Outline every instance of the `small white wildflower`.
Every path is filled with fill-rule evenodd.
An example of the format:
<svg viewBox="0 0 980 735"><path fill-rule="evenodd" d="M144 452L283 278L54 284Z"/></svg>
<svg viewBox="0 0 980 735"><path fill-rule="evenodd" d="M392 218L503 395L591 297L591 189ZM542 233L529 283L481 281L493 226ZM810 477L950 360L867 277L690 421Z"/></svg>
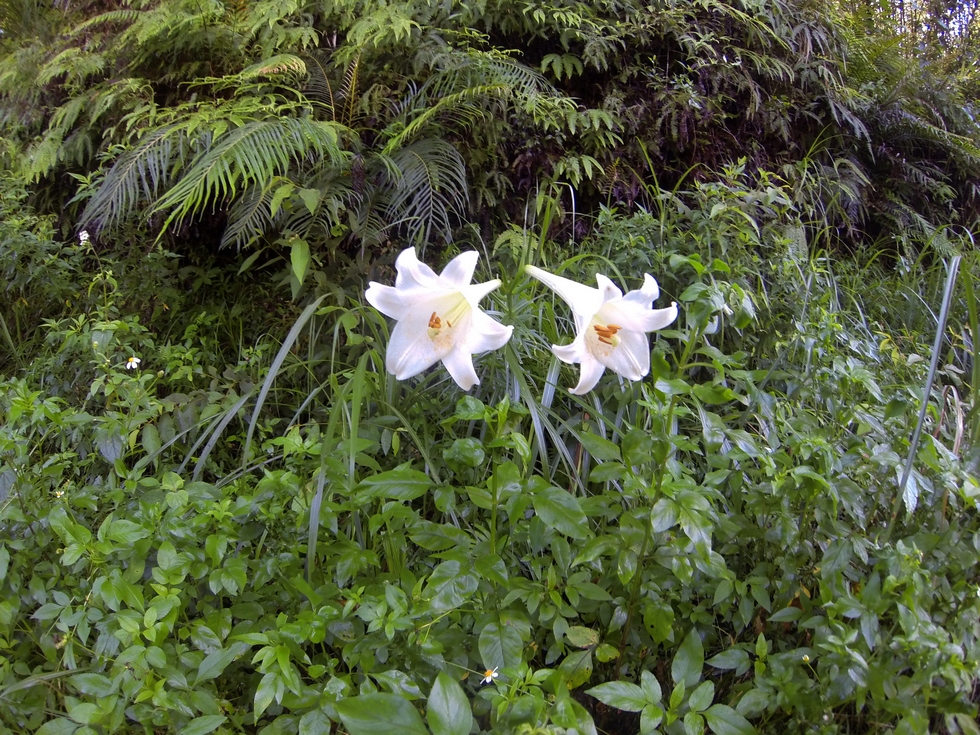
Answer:
<svg viewBox="0 0 980 735"><path fill-rule="evenodd" d="M810 662L810 658L809 655L805 654L802 657L803 664L804 663L808 663Z"/></svg>
<svg viewBox="0 0 980 735"><path fill-rule="evenodd" d="M60 490L56 490L54 493L55 497L59 499L63 497L64 495L64 491Z"/></svg>
<svg viewBox="0 0 980 735"><path fill-rule="evenodd" d="M141 359L135 356L131 356L126 363L126 369L134 369L138 368L139 364L141 363Z"/></svg>
<svg viewBox="0 0 980 735"><path fill-rule="evenodd" d="M484 673L484 677L482 680L482 684L489 684L493 682L499 676L498 671L498 667L494 667L493 669L487 669Z"/></svg>
<svg viewBox="0 0 980 735"><path fill-rule="evenodd" d="M89 241L90 237L87 231L83 230L79 233L79 238L80 244L84 244L83 245Z"/></svg>

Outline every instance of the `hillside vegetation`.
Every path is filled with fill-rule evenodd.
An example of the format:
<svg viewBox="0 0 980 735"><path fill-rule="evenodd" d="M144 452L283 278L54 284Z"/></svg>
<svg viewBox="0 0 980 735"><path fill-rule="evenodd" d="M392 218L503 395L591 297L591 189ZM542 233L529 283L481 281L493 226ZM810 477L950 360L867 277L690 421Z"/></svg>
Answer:
<svg viewBox="0 0 980 735"><path fill-rule="evenodd" d="M980 231L979 23L977 2L843 3L778 0L379 2L331 0L60 2L0 0L0 734L261 733L608 735L980 733L980 435L976 234Z"/></svg>

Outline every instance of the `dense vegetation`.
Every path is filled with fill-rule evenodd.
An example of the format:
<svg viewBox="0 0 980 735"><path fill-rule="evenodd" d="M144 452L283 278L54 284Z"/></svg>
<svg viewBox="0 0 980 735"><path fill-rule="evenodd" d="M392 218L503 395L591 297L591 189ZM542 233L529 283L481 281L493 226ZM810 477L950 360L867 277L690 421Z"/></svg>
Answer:
<svg viewBox="0 0 980 735"><path fill-rule="evenodd" d="M472 733L980 733L980 419L976 234L980 228L977 2L879 3L701 0L642 4L634 0L434 2L143 0L76 3L0 0L0 648L0 733L315 733L453 735ZM463 392L442 365L400 382L384 366L394 323L364 300L368 283L394 284L396 255L411 247L438 272L459 252L480 251L476 281L501 280L480 305L514 332L503 347L476 358L479 386ZM626 292L658 279L657 309L676 301L680 316L650 339L650 374L633 382L608 371L584 396L568 392L580 375L550 352L576 335L569 306L524 270L531 264L590 286L603 274Z"/></svg>

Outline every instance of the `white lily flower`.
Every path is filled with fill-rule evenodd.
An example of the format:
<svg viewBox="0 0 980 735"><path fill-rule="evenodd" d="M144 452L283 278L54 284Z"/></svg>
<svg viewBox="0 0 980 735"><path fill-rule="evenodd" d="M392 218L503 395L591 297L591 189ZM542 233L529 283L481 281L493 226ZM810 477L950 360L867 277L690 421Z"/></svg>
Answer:
<svg viewBox="0 0 980 735"><path fill-rule="evenodd" d="M577 333L574 342L564 346L552 345L552 351L563 362L581 365L580 381L570 392L581 395L592 389L607 368L630 380L637 380L647 375L650 369L650 352L647 332L664 328L674 321L679 313L675 302L665 309L653 309L652 304L659 296L659 285L651 275L645 274L644 286L625 295L610 279L601 274L596 274L598 288L591 288L528 264L525 271L551 288L568 304L573 313Z"/></svg>
<svg viewBox="0 0 980 735"><path fill-rule="evenodd" d="M473 367L472 355L501 348L510 337L514 327L501 325L478 308L479 301L501 285L498 279L479 284L470 284L479 256L477 251L462 253L451 261L438 277L433 270L416 258L415 248L407 248L396 259L397 274L394 288L371 281L365 296L369 303L384 314L397 320L391 335L386 357L386 369L400 380L415 376L441 360L454 380L465 391L480 382Z"/></svg>

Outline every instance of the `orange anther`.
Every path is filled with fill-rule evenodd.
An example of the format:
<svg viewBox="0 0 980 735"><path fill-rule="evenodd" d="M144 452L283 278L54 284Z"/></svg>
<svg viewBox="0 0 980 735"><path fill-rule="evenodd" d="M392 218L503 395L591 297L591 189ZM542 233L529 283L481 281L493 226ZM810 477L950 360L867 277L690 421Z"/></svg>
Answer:
<svg viewBox="0 0 980 735"><path fill-rule="evenodd" d="M441 329L441 320L438 316L436 312L433 312L428 323L428 327L431 329Z"/></svg>

